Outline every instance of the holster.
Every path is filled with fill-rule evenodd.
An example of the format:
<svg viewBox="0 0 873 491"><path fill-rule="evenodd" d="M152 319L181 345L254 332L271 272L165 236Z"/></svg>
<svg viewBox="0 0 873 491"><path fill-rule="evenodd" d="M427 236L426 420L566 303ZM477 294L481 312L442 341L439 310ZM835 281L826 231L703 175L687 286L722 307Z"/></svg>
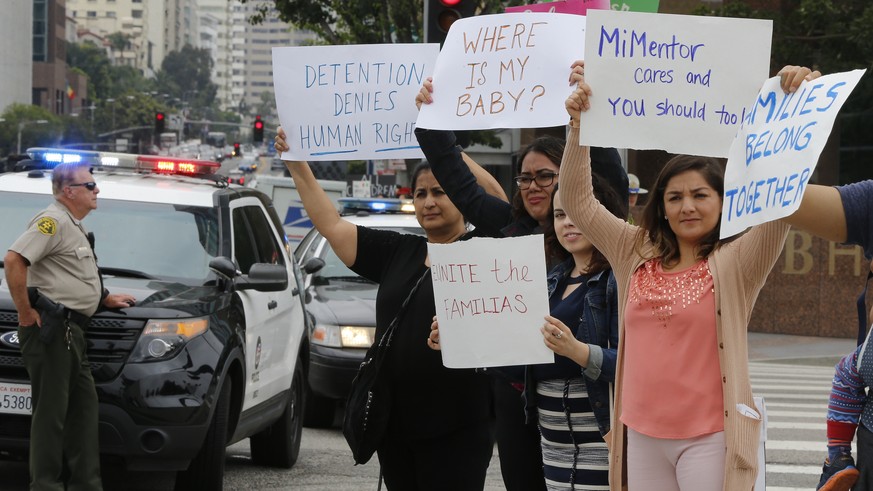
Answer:
<svg viewBox="0 0 873 491"><path fill-rule="evenodd" d="M66 313L66 307L59 303L53 301L42 295L36 287L28 287L28 294L31 305L40 313L41 326L39 330L39 336L41 341L46 344L51 343L57 333L64 331L65 327Z"/></svg>

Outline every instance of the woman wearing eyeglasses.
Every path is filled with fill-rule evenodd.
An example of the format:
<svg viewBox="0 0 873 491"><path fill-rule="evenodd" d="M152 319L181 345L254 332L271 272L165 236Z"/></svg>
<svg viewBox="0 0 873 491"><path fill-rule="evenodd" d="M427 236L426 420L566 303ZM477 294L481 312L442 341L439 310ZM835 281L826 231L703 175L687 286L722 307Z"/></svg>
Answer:
<svg viewBox="0 0 873 491"><path fill-rule="evenodd" d="M450 131L416 128L416 136L435 176L452 202L481 235L495 237L511 237L541 233L552 221L550 209L554 187L557 183L564 149L564 140L550 136L541 136L518 152L515 182L518 188L510 203L491 196L480 187L468 165L475 169L475 165L456 143L456 135ZM518 367L513 371L504 369L501 377L494 379L493 390L496 419L496 436L503 478L507 491L532 491L546 489L542 465L541 438L536 421L526 422L522 392L524 388L524 367ZM628 179L616 149L592 148L592 164L595 172L601 175L619 195L622 203L628 203ZM416 97L417 108L432 102L433 82L429 77ZM556 266L563 259L547 253L548 267ZM581 64L574 64L570 71L581 71ZM504 375L515 375L510 379Z"/></svg>

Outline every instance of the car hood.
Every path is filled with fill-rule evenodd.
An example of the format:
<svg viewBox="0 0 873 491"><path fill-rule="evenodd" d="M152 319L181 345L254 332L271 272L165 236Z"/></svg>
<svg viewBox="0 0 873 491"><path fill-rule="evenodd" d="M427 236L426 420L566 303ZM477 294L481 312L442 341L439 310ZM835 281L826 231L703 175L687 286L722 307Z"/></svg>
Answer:
<svg viewBox="0 0 873 491"><path fill-rule="evenodd" d="M215 286L193 286L175 282L156 279L141 279L114 277L104 277L104 285L112 293L126 293L134 296L138 302L134 307L126 308L121 311L109 311L100 314L108 316L123 314L128 317L155 318L180 318L196 316L205 316L227 307L232 297Z"/></svg>
<svg viewBox="0 0 873 491"><path fill-rule="evenodd" d="M340 325L375 326L375 302L378 285L371 283L340 281L332 280L329 284L325 285L310 286L307 292L306 301L306 307L318 321L329 322Z"/></svg>

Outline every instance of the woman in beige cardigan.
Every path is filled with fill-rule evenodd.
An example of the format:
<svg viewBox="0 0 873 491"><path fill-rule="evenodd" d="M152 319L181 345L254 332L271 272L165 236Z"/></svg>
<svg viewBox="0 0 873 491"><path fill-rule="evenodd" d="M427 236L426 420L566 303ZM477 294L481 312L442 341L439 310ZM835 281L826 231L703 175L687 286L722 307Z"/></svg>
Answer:
<svg viewBox="0 0 873 491"><path fill-rule="evenodd" d="M732 239L718 240L723 190L723 171L715 159L679 155L666 164L656 182L639 226L631 225L607 212L592 195L589 148L568 143L561 166L560 185L566 192L565 209L570 218L612 264L618 284L620 328L614 422L607 440L611 448L610 489L615 491L708 490L740 491L752 489L757 475L757 454L761 420L754 406L747 364L747 326L756 298L781 251L790 226L780 221L761 224ZM591 88L579 77L579 87L565 102L571 118L568 142L579 141L579 111L589 108ZM800 67L786 67L781 72L784 91L794 90L811 71Z"/></svg>

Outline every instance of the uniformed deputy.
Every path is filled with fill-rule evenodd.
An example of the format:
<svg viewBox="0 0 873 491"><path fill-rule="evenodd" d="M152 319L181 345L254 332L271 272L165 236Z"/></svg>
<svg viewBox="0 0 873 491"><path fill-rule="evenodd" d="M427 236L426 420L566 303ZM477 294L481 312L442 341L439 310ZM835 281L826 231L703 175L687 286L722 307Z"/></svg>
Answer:
<svg viewBox="0 0 873 491"><path fill-rule="evenodd" d="M99 462L98 433L98 405L95 387L87 359L84 330L98 307L119 308L134 305L134 299L131 295L109 294L103 289L93 250L81 221L91 210L96 209L98 189L88 167L76 164L61 164L53 171L52 184L55 201L33 219L26 230L9 249L4 259L7 283L19 316L18 331L22 355L32 384L33 406L30 445L30 490L102 490ZM33 305L27 287L38 289L41 299ZM64 483L62 476L65 466L69 473Z"/></svg>

